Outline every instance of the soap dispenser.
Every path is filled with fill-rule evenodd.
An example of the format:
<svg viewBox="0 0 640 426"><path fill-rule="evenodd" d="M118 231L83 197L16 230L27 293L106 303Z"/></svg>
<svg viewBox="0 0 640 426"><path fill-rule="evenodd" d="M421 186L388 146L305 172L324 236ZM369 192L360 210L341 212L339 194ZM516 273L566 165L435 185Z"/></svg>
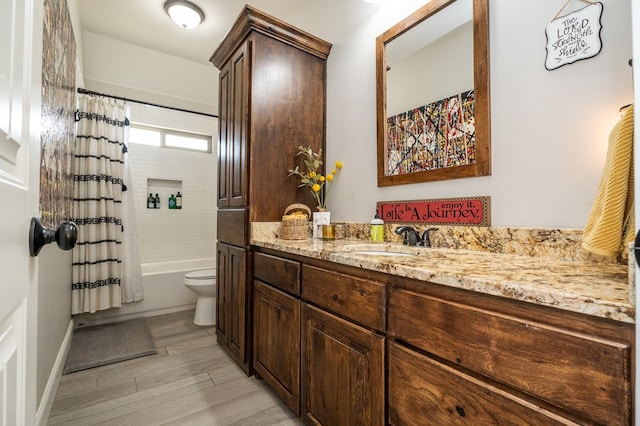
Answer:
<svg viewBox="0 0 640 426"><path fill-rule="evenodd" d="M370 238L372 242L384 242L384 222L379 216L377 212L376 213L374 219L371 220L370 227Z"/></svg>

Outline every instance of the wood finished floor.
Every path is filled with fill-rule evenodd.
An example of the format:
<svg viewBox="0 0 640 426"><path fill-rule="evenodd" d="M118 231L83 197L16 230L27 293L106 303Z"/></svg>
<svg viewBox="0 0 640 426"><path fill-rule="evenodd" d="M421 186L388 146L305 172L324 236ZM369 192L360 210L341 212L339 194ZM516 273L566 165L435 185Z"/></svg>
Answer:
<svg viewBox="0 0 640 426"><path fill-rule="evenodd" d="M253 377L246 377L217 344L214 327L199 327L192 324L194 310L146 318L156 343L158 354L74 373L62 376L47 425L133 425L137 426L144 425L301 425L301 421L284 405L265 383Z"/></svg>

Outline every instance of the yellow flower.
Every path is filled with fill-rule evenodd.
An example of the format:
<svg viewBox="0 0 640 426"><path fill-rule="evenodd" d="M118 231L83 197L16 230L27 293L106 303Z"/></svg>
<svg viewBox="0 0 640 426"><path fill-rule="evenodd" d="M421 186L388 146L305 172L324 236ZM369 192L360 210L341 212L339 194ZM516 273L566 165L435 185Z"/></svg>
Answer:
<svg viewBox="0 0 640 426"><path fill-rule="evenodd" d="M301 171L299 164L293 169L289 169L289 176L296 175L300 178L300 183L297 187L302 187L306 186L310 187L313 196L316 200L319 208L326 208L326 201L331 188L332 183L337 173L343 166L342 162L338 161L335 164L336 169L333 169L331 173L326 176L322 175L322 152L321 148L316 154L310 147L299 146L297 155L303 157L303 163L307 171Z"/></svg>

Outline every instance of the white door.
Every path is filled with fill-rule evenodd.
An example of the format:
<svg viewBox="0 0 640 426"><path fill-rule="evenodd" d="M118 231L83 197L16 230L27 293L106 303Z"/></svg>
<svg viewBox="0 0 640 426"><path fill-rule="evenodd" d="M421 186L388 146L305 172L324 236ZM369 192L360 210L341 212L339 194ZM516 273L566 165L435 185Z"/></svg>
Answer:
<svg viewBox="0 0 640 426"><path fill-rule="evenodd" d="M38 213L39 164L40 150L40 108L42 41L42 0L0 0L0 425L35 425L36 401L37 268L36 259L29 256L28 237L30 219Z"/></svg>
<svg viewBox="0 0 640 426"><path fill-rule="evenodd" d="M632 54L633 60L634 111L634 157L635 185L634 191L635 197L635 222L636 232L640 232L640 143L640 111L637 110L640 99L640 4L636 1L632 1L632 40L633 50ZM636 424L640 424L640 400L639 396L640 392L640 353L637 349L640 338L640 329L638 326L638 321L640 309L640 304L638 301L638 294L636 289L636 321L635 376L635 414ZM636 264L635 271L635 288L638 289L640 285L640 268Z"/></svg>
<svg viewBox="0 0 640 426"><path fill-rule="evenodd" d="M633 150L634 154L635 185L634 192L635 196L636 232L640 232L640 143L640 113L638 103L640 100L640 4L635 1L631 1L631 35L633 50L632 54L633 62L633 91L634 113L633 122L634 135L633 133L634 146ZM635 415L636 423L640 424L640 390L640 351L638 351L638 342L640 342L640 327L638 327L638 297L638 289L640 285L640 269L636 263L636 273L635 277L636 297L635 303L636 309L636 350L635 369L636 373L635 384Z"/></svg>

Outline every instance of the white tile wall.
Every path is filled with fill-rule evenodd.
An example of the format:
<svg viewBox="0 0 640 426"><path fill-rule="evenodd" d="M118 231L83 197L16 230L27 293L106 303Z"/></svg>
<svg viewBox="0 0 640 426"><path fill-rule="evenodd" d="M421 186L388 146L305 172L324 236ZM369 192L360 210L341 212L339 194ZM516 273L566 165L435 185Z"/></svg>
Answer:
<svg viewBox="0 0 640 426"><path fill-rule="evenodd" d="M176 130L187 131L211 135L213 140L214 153L203 153L133 144L129 144L129 152L128 157L132 182L126 184L134 193L136 212L136 236L140 252L141 263L149 263L215 257L216 225L216 163L215 148L217 137L217 118L131 103L131 122L159 126ZM156 179L180 181L182 186L183 208L179 210L168 210L167 205L167 196L162 197L160 209L146 209L147 179Z"/></svg>

